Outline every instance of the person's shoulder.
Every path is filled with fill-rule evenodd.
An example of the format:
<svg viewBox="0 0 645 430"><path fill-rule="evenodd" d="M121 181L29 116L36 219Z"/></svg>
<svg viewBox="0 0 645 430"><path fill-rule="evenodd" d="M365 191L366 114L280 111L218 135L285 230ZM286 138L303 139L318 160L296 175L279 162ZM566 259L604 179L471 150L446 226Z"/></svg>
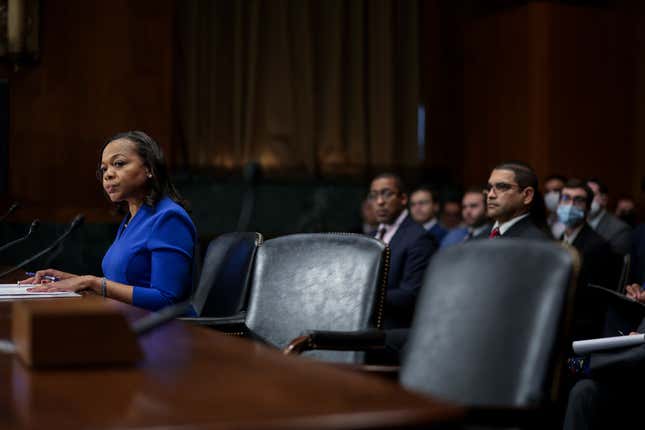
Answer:
<svg viewBox="0 0 645 430"><path fill-rule="evenodd" d="M578 236L576 239L579 239L583 247L586 247L592 249L598 249L604 251L609 251L610 247L609 242L606 240L592 228L587 224L585 223Z"/></svg>
<svg viewBox="0 0 645 430"><path fill-rule="evenodd" d="M530 216L528 216L520 220L509 229L505 235L507 235L510 237L517 237L531 239L549 240L552 238L548 234L537 226L533 221Z"/></svg>
<svg viewBox="0 0 645 430"><path fill-rule="evenodd" d="M608 212L605 212L597 226L597 230L611 235L623 232L627 232L632 230L632 227L614 215Z"/></svg>
<svg viewBox="0 0 645 430"><path fill-rule="evenodd" d="M191 218L184 208L172 199L167 196L163 198L155 205L153 217L157 222L166 221L173 219L177 219L189 225L194 229L194 225Z"/></svg>

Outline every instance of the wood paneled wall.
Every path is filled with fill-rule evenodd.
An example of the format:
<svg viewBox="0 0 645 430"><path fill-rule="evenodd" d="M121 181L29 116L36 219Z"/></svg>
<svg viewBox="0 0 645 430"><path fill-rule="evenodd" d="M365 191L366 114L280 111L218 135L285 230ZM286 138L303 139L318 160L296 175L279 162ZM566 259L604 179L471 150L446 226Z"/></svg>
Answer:
<svg viewBox="0 0 645 430"><path fill-rule="evenodd" d="M624 1L610 2L602 7L560 5L553 2L530 2L519 6L491 8L483 13L453 2L435 1L425 7L423 21L455 22L448 30L439 33L440 40L425 40L427 55L436 56L451 48L448 62L425 62L424 98L431 108L430 117L443 118L440 124L430 121L428 132L432 142L427 157L430 167L453 166L464 185L480 183L488 178L491 167L499 162L510 159L524 160L532 165L541 177L554 173L580 177L599 176L608 183L612 196L624 193L638 194L645 153L645 30L645 8L641 3ZM425 29L425 37L437 37L436 31Z"/></svg>
<svg viewBox="0 0 645 430"><path fill-rule="evenodd" d="M26 207L16 215L27 219L37 216L48 220L65 221L79 211L86 212L90 220L107 220L107 202L95 177L99 149L106 139L117 132L132 129L141 129L154 136L166 151L170 150L172 115L173 10L175 2L171 0L56 0L41 2L41 58L38 64L21 67L17 70L6 67L3 72L10 82L9 192L3 201L18 200Z"/></svg>

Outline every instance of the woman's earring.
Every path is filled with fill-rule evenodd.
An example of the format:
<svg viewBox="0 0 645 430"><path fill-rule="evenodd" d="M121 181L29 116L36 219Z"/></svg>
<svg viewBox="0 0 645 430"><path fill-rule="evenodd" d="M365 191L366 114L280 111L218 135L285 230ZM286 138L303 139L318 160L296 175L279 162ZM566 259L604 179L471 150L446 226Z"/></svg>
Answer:
<svg viewBox="0 0 645 430"><path fill-rule="evenodd" d="M152 174L150 173L148 173L147 177L150 178L152 178Z"/></svg>

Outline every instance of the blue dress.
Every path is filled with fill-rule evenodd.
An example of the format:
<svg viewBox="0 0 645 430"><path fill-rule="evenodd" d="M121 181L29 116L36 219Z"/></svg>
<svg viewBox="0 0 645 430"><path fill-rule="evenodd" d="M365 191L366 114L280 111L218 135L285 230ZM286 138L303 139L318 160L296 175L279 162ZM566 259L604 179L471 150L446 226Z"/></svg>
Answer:
<svg viewBox="0 0 645 430"><path fill-rule="evenodd" d="M115 240L103 258L102 267L105 279L133 286L133 305L153 311L188 298L192 288L192 274L196 229L191 219L184 209L166 196L153 207L143 204L125 228L127 216L123 220L118 230Z"/></svg>

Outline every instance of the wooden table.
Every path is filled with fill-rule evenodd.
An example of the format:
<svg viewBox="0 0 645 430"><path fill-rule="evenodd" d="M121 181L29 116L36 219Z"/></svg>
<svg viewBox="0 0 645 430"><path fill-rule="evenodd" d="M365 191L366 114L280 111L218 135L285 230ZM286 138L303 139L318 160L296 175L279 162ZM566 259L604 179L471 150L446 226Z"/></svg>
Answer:
<svg viewBox="0 0 645 430"><path fill-rule="evenodd" d="M223 428L246 429L273 428L385 428L427 425L460 420L465 412L460 408L410 393L394 383L377 377L360 374L300 357L287 357L276 351L249 341L232 337L204 328L198 328L178 321L168 324L140 340L146 358L134 367L108 367L31 370L16 357L0 354L0 428L187 428ZM9 332L11 303L0 303L0 337L6 338ZM133 320L144 313L133 307L111 301L110 305L119 306ZM104 342L110 342L109 335L104 335Z"/></svg>

